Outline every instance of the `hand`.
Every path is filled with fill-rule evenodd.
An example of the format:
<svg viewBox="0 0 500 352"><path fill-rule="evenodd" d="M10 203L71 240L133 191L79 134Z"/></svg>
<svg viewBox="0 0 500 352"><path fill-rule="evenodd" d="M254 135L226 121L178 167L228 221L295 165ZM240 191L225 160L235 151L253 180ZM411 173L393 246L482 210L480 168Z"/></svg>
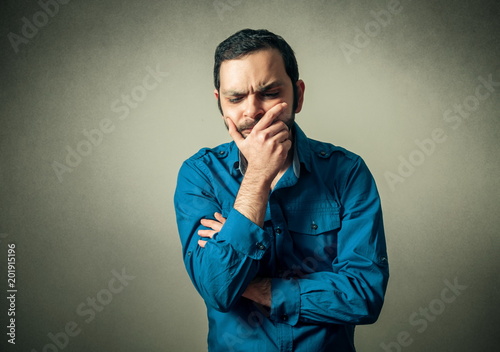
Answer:
<svg viewBox="0 0 500 352"><path fill-rule="evenodd" d="M211 228L213 230L200 230L198 231L198 235L205 238L211 238L213 237L215 233L219 232L222 228L222 227L226 220L220 213L216 212L214 216L216 220L205 219L201 219L200 223L204 226L207 227ZM202 247L205 247L207 241L202 240L198 240L198 244Z"/></svg>
<svg viewBox="0 0 500 352"><path fill-rule="evenodd" d="M256 277L248 286L242 295L242 296L262 305L269 308L271 307L271 295L272 297L271 279L269 278Z"/></svg>
<svg viewBox="0 0 500 352"><path fill-rule="evenodd" d="M276 105L267 111L264 115L253 128L249 135L245 138L239 133L236 126L230 118L226 118L226 122L228 126L229 133L248 162L248 166L247 171L264 178L269 181L273 180L285 163L288 153L292 145L289 128L284 122L277 118L286 112L287 104L283 102Z"/></svg>

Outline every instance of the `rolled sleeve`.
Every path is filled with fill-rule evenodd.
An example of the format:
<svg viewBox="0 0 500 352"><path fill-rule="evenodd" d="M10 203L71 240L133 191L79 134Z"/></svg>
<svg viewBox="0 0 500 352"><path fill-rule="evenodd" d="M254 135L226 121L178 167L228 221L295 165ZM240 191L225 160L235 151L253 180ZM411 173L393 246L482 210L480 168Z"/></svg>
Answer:
<svg viewBox="0 0 500 352"><path fill-rule="evenodd" d="M221 243L225 242L230 245L235 250L255 260L260 260L271 245L271 236L237 210L233 208L230 212L222 229L215 238L216 242Z"/></svg>

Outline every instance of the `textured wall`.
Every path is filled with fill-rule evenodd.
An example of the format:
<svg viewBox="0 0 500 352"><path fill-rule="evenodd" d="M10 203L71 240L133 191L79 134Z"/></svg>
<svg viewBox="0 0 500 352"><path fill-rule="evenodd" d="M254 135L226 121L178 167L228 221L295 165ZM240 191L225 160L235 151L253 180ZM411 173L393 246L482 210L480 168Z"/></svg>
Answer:
<svg viewBox="0 0 500 352"><path fill-rule="evenodd" d="M491 351L497 349L499 316L499 268L500 124L500 6L498 1L323 0L217 1L38 1L3 1L1 6L0 101L0 290L7 296L7 248L12 243L16 245L15 346L7 343L9 299L0 299L1 351L205 351L206 323L204 305L192 286L183 267L172 202L177 171L182 161L203 146L213 146L229 140L212 95L212 57L216 44L243 27L266 28L284 36L295 50L306 87L305 106L296 119L310 137L341 145L363 156L376 178L383 201L392 276L383 312L377 324L357 328L358 351Z"/></svg>

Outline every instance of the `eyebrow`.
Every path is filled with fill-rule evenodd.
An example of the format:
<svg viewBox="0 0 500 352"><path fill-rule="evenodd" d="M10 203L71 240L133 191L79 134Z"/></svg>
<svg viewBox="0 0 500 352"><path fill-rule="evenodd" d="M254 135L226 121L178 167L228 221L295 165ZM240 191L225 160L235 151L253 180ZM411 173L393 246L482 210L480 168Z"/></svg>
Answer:
<svg viewBox="0 0 500 352"><path fill-rule="evenodd" d="M270 90L276 88L280 87L284 85L281 81L276 81L270 83L266 85L260 86L257 89L258 92L265 92ZM247 93L245 91L241 91L229 89L227 90L222 90L222 95L229 96L239 96L244 95Z"/></svg>

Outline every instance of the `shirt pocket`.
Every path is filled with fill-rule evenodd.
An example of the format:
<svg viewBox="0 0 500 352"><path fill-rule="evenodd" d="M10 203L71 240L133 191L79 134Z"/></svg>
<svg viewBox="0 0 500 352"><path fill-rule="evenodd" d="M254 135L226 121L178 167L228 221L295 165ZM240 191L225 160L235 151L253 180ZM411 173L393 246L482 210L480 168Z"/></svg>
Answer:
<svg viewBox="0 0 500 352"><path fill-rule="evenodd" d="M322 200L318 201L304 202L287 207L287 220L288 230L292 244L289 253L292 252L289 256L289 260L294 263L287 263L293 267L300 267L302 272L307 273L322 271L332 271L332 263L337 256L337 243L338 233L341 227L340 214L340 210L338 206L335 202L327 200Z"/></svg>
<svg viewBox="0 0 500 352"><path fill-rule="evenodd" d="M336 233L340 227L340 213L338 205L334 202L326 200L317 201L303 202L291 206L286 210L287 216L288 228L291 233L312 236L316 236L321 234Z"/></svg>

